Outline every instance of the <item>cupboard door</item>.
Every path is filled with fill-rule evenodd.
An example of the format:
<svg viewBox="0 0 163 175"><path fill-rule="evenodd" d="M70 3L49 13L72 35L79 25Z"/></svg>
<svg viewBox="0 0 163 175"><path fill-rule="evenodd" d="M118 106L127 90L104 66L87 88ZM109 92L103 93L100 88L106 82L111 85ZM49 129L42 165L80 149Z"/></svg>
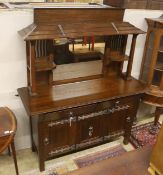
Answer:
<svg viewBox="0 0 163 175"><path fill-rule="evenodd" d="M88 147L89 146L94 145L103 141L102 132L102 128L103 116L99 116L87 118L84 117L86 116L81 116L83 117L78 117L77 132L77 143L76 147L79 149L80 148Z"/></svg>
<svg viewBox="0 0 163 175"><path fill-rule="evenodd" d="M50 122L46 122L43 124L44 130L43 142L44 146L44 151L46 156L49 157L55 156L75 150L75 141L76 135L75 137L76 122L76 118L74 117L70 118L66 118L61 120L55 120Z"/></svg>
<svg viewBox="0 0 163 175"><path fill-rule="evenodd" d="M157 30L150 31L149 29L148 34L148 36L146 42L146 49L144 53L144 56L142 64L142 69L140 79L145 82L146 82L149 87L154 88L154 90L161 89L162 86L163 88L163 63L162 59L163 55L163 42L162 37L163 33L161 30L155 31Z"/></svg>
<svg viewBox="0 0 163 175"><path fill-rule="evenodd" d="M159 45L157 52L157 57L156 64L154 68L154 73L152 83L154 86L158 86L159 88L157 89L163 90L163 58L162 60L163 56L163 30L160 38Z"/></svg>
<svg viewBox="0 0 163 175"><path fill-rule="evenodd" d="M129 97L122 99L120 99L120 103L118 105L111 109L109 114L104 115L103 131L104 139L105 141L110 140L116 137L124 135L124 143L128 144L127 143L131 133L131 129L133 122L136 118L136 113L138 108L139 100L140 97L138 96L134 96L136 97ZM121 103L124 102L123 104Z"/></svg>
<svg viewBox="0 0 163 175"><path fill-rule="evenodd" d="M124 134L125 127L125 123L127 114L127 111L125 110L123 111L121 111L113 113L106 115L105 114L104 125L104 140L109 140L116 137Z"/></svg>

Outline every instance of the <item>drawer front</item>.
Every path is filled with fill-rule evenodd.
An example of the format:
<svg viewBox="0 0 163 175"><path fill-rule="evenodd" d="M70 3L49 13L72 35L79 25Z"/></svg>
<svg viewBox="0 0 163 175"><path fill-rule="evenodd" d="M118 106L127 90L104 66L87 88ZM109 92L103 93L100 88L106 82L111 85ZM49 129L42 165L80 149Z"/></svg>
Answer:
<svg viewBox="0 0 163 175"><path fill-rule="evenodd" d="M44 114L42 118L44 119L42 120L43 122L47 121L62 120L67 120L67 119L69 120L70 118L74 118L78 116L80 116L84 114L88 114L98 110L97 107L97 103L93 104L79 107L75 107L73 108L67 109L60 111L56 112L52 112Z"/></svg>
<svg viewBox="0 0 163 175"><path fill-rule="evenodd" d="M93 113L97 113L97 116L99 111L100 112L104 110L108 109L112 111L110 111L112 114L112 112L126 109L133 108L134 108L135 104L136 102L137 104L138 97L136 96L131 96L129 97L119 98L117 99L100 102L99 102L92 104L79 107L69 108L71 109L66 109L61 111L44 114L43 119L44 117L43 121L61 120L68 120L66 119L67 117L69 121L70 118L72 118L89 114ZM99 113L99 114L100 116L101 114Z"/></svg>
<svg viewBox="0 0 163 175"><path fill-rule="evenodd" d="M126 110L131 110L135 108L135 104L137 106L138 101L139 103L139 97L137 96L132 96L128 97L120 98L112 100L99 103L97 108L98 108L99 111L102 110L108 109L108 114L109 112L112 113L119 111L122 111L128 109Z"/></svg>

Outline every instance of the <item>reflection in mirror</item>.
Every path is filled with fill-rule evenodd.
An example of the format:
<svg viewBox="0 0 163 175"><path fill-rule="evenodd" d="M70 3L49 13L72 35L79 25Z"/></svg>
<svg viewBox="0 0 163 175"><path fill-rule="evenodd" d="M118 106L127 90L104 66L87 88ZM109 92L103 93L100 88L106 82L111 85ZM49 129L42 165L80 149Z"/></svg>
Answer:
<svg viewBox="0 0 163 175"><path fill-rule="evenodd" d="M69 40L64 38L63 39L55 40L54 43L54 61L57 66L56 67L53 72L54 74L53 78L54 82L54 84L59 84L63 83L72 82L90 79L96 78L102 75L102 61L104 50L104 43L102 42L95 43L95 39L92 37L84 37L82 38L78 38Z"/></svg>
<svg viewBox="0 0 163 175"><path fill-rule="evenodd" d="M54 61L57 65L70 63L79 62L92 61L96 60L100 60L103 54L104 50L104 49L103 45L95 44L95 38L93 37L84 37L80 38L72 39L63 38L54 40ZM102 38L100 42L100 43L102 42L103 44Z"/></svg>

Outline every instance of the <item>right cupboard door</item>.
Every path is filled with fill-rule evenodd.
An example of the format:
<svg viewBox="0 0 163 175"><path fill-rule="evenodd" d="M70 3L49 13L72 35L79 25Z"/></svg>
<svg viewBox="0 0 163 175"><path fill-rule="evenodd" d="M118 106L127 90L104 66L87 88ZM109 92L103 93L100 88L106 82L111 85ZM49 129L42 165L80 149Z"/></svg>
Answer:
<svg viewBox="0 0 163 175"><path fill-rule="evenodd" d="M110 140L114 138L124 134L125 126L127 115L127 111L125 110L121 111L119 111L105 115L105 119L103 120L105 120L103 129L104 133L104 140Z"/></svg>
<svg viewBox="0 0 163 175"><path fill-rule="evenodd" d="M105 115L104 116L103 129L104 141L109 141L119 136L124 136L124 143L126 144L128 143L131 132L131 128L135 119L136 122L136 115L140 98L140 96L130 96L132 97L127 97L120 99L118 105L117 105L110 109L110 113Z"/></svg>

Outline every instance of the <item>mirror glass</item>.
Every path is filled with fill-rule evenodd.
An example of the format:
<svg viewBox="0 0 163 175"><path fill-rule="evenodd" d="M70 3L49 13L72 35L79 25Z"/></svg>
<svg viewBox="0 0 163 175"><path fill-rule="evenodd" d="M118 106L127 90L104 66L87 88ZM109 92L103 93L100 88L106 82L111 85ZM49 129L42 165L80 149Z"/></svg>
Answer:
<svg viewBox="0 0 163 175"><path fill-rule="evenodd" d="M104 42L102 42L94 43L94 40L90 38L79 38L74 40L68 41L67 39L57 40L54 41L54 61L56 65L56 67L53 72L53 79L56 84L59 84L69 82L91 79L96 78L102 74L102 61L104 50Z"/></svg>

